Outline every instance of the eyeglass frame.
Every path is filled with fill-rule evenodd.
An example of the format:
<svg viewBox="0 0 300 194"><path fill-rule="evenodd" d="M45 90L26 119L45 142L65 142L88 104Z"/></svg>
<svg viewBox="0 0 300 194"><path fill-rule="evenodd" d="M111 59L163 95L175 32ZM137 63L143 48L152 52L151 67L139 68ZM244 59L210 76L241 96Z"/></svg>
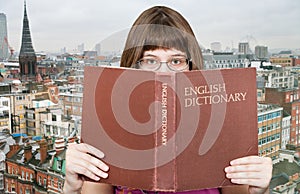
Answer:
<svg viewBox="0 0 300 194"><path fill-rule="evenodd" d="M159 64L156 68L152 69L151 70L156 71L154 70L158 70L161 67L164 62L168 68L172 71L176 72L180 72L183 70L177 70L173 68L170 67L169 62L170 61L162 61L156 60L160 63ZM191 71L192 69L192 59L187 58L185 59L188 66L188 70ZM135 68L140 69L142 69L138 67L140 67L140 62L144 59L142 58L135 63ZM149 70L150 70L151 69L148 69Z"/></svg>

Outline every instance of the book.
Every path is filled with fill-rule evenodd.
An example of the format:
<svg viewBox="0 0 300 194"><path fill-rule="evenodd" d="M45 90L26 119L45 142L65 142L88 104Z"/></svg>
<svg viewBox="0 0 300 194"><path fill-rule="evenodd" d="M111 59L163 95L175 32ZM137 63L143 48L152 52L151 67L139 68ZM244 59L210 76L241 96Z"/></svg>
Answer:
<svg viewBox="0 0 300 194"><path fill-rule="evenodd" d="M99 149L105 153L104 162L110 166L108 179L101 179L100 182L152 191L182 191L221 187L232 185L225 175L224 169L231 160L245 156L258 154L257 108L256 93L256 73L255 68L223 69L213 70L203 70L180 72L157 72L134 69L109 67L85 67L84 76L84 87L81 140Z"/></svg>

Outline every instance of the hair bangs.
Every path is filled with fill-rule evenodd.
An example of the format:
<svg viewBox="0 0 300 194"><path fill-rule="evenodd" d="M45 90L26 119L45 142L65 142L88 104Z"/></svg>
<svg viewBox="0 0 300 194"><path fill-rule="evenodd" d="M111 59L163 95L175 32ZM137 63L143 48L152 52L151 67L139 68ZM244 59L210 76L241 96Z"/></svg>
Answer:
<svg viewBox="0 0 300 194"><path fill-rule="evenodd" d="M179 50L188 54L188 48L187 50L188 43L186 35L185 36L186 33L176 28L168 26L162 25L153 25L147 30L147 37L145 37L143 45L143 50L146 51L148 50L163 49L173 48Z"/></svg>

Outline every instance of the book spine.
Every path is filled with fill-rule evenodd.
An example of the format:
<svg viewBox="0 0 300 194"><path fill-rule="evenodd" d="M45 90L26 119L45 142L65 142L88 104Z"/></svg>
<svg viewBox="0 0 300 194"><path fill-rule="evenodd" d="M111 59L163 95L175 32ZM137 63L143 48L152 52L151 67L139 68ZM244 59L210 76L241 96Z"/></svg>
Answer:
<svg viewBox="0 0 300 194"><path fill-rule="evenodd" d="M155 91L156 105L156 115L155 126L157 130L155 134L156 146L155 152L155 156L154 183L155 190L166 191L175 191L176 176L175 175L175 157L176 149L175 145L176 119L176 106L175 74L156 73L156 77L155 86Z"/></svg>

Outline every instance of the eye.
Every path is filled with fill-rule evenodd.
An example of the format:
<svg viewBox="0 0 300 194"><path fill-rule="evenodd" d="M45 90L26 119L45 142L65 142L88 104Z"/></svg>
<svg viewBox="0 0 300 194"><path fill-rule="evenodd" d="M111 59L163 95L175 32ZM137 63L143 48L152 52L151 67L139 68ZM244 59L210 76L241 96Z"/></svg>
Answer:
<svg viewBox="0 0 300 194"><path fill-rule="evenodd" d="M171 60L171 64L174 65L179 65L184 64L186 60L182 58L174 58Z"/></svg>
<svg viewBox="0 0 300 194"><path fill-rule="evenodd" d="M143 60L145 64L150 65L156 65L158 63L156 59L146 58L148 59L145 59Z"/></svg>

